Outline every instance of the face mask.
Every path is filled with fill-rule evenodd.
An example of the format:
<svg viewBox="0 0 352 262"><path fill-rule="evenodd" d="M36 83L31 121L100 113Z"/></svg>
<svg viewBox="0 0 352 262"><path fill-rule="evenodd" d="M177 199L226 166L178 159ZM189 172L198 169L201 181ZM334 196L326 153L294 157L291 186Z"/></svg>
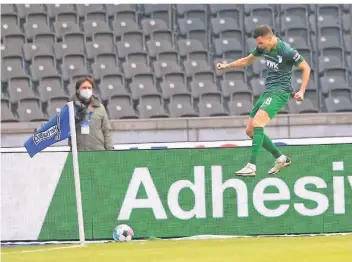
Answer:
<svg viewBox="0 0 352 262"><path fill-rule="evenodd" d="M81 91L80 92L80 96L85 99L88 100L91 98L92 94L92 90L85 89Z"/></svg>

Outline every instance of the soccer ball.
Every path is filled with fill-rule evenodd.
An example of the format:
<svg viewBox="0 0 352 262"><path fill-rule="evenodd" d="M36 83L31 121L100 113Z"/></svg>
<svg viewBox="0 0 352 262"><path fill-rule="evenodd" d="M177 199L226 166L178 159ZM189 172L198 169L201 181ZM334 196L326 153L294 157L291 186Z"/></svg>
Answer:
<svg viewBox="0 0 352 262"><path fill-rule="evenodd" d="M129 226L125 224L121 224L116 227L113 232L113 238L115 241L124 242L131 241L134 235L134 233L133 229Z"/></svg>

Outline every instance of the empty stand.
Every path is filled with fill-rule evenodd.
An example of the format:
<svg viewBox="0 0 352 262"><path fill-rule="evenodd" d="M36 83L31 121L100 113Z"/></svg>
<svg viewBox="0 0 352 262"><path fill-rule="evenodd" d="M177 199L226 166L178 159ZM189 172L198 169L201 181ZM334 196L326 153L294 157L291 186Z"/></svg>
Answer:
<svg viewBox="0 0 352 262"><path fill-rule="evenodd" d="M253 104L265 88L266 67L264 57L246 69L236 69L219 72L214 69L217 62L229 62L247 55L256 45L250 34L256 26L264 23L272 26L276 35L296 49L312 67L310 79L303 102L290 101L288 107L282 110L281 114L291 113L295 114L329 112L351 112L352 94L352 73L351 6L338 4L324 5L287 4L283 5L199 4L160 5L150 4L3 4L1 10L2 106L2 122L39 121L51 117L75 92L75 82L80 76L89 75L95 79L97 89L95 93L105 102L110 119L169 117L186 117L240 115L248 115ZM293 89L297 92L302 82L302 73L295 68L291 79Z"/></svg>

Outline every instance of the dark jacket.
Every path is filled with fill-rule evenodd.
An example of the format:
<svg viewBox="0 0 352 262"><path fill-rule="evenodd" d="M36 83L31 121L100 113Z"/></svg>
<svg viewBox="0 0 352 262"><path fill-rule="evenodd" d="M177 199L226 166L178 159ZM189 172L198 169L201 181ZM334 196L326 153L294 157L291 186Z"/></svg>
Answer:
<svg viewBox="0 0 352 262"><path fill-rule="evenodd" d="M86 107L75 94L72 98L74 103L75 111L76 127L77 147L78 151L89 151L112 150L113 148L112 141L110 133L110 127L107 113L103 104L100 102L98 97L92 95L90 102L90 106ZM89 124L89 131L89 135L81 134L81 128L80 124L84 119L86 114L90 115L87 117Z"/></svg>

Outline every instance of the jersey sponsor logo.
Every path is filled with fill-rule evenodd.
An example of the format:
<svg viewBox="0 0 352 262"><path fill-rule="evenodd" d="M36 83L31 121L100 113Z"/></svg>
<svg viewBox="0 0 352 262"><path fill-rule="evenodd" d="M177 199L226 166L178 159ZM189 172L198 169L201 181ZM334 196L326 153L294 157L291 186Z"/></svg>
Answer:
<svg viewBox="0 0 352 262"><path fill-rule="evenodd" d="M275 62L268 60L266 60L266 66L269 68L277 70L279 69L278 66L279 64Z"/></svg>

